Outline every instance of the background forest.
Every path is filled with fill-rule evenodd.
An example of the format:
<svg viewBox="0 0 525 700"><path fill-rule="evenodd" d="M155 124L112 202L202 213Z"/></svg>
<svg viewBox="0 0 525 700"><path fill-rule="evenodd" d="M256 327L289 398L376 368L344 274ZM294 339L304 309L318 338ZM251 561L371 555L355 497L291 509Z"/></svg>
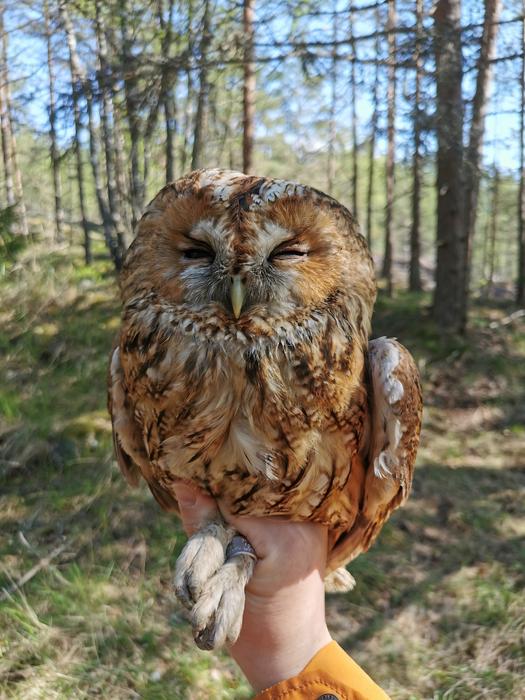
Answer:
<svg viewBox="0 0 525 700"><path fill-rule="evenodd" d="M171 590L170 569L184 540L177 525L144 492L127 489L113 461L109 420L105 408L105 371L120 312L116 274L143 207L161 186L194 168L219 166L304 182L332 194L355 212L375 258L380 287L373 334L397 336L413 351L422 374L426 412L413 496L387 525L374 548L349 566L359 584L353 593L328 598L328 617L334 635L395 700L525 698L525 553L525 427L525 3L521 0L393 0L315 3L310 0L105 0L0 0L0 698L248 698L249 689L226 654L199 652Z"/></svg>

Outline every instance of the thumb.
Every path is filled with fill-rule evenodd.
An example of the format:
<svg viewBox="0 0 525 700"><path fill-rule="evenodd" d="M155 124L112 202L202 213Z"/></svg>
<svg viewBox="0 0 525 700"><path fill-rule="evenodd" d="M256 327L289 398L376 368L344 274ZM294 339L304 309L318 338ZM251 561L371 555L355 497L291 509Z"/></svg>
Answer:
<svg viewBox="0 0 525 700"><path fill-rule="evenodd" d="M177 500L184 529L188 535L191 535L202 527L208 522L217 517L218 513L217 505L215 500L201 491L193 485L181 482L177 482L174 486L175 495Z"/></svg>

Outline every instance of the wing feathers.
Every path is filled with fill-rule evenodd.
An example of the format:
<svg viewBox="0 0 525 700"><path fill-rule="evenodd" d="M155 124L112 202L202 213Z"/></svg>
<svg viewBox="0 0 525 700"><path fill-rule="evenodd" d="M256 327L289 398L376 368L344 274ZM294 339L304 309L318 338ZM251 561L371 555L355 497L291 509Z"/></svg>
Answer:
<svg viewBox="0 0 525 700"><path fill-rule="evenodd" d="M368 443L361 452L366 466L366 474L363 485L362 508L351 530L338 538L331 551L329 561L329 570L346 563L371 546L391 512L406 500L410 490L420 431L422 410L422 397L418 370L410 353L396 340L382 337L371 341L368 347L370 424Z"/></svg>
<svg viewBox="0 0 525 700"><path fill-rule="evenodd" d="M164 510L178 512L177 502L166 489L164 489L152 473L152 467L144 445L142 436L134 419L132 411L126 398L126 393L123 383L123 373L120 361L120 351L117 346L113 351L110 364L109 375L108 407L112 422L114 447L118 465L129 484L135 487L139 484L141 476L145 479L154 497Z"/></svg>

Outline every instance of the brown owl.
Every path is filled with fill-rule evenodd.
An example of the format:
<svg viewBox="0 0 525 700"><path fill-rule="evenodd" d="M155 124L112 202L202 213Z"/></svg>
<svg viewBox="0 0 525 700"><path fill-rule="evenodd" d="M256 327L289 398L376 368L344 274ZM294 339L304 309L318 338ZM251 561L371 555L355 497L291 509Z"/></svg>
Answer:
<svg viewBox="0 0 525 700"><path fill-rule="evenodd" d="M111 357L109 399L117 460L128 481L135 486L142 476L163 509L178 512L173 486L177 480L191 482L225 502L232 513L277 517L326 523L331 534L326 586L348 591L354 579L341 567L370 546L390 514L409 494L419 436L422 401L417 369L408 351L396 341L383 338L367 341L376 290L371 256L350 212L327 194L296 183L219 170L199 170L163 188L146 209L124 263L121 279L123 307L121 335ZM191 608L196 642L205 649L236 639L242 619L245 586L254 569L253 549L219 518L190 538L177 562L175 583L179 598Z"/></svg>

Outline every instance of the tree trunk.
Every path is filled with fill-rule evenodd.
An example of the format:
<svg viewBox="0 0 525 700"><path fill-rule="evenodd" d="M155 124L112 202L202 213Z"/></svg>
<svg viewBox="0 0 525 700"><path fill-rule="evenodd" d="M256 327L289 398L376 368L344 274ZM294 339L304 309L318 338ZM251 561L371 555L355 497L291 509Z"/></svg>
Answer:
<svg viewBox="0 0 525 700"><path fill-rule="evenodd" d="M17 215L17 229L20 234L27 236L29 232L28 227L26 207L24 202L22 178L18 163L16 141L12 120L10 83L8 63L8 39L4 24L5 4L1 1L0 6L1 61L0 66L0 117L2 136L2 146L6 178L6 189L8 206L15 206Z"/></svg>
<svg viewBox="0 0 525 700"><path fill-rule="evenodd" d="M372 251L372 210L374 186L375 160L375 147L379 113L378 98L378 94L380 45L379 34L377 32L375 42L375 49L374 53L376 58L373 94L372 115L370 129L369 152L369 162L367 192L367 201L366 224L367 240L370 251ZM376 8L376 18L377 28L379 29L381 22L381 18L379 8Z"/></svg>
<svg viewBox="0 0 525 700"><path fill-rule="evenodd" d="M461 14L460 0L438 0L434 15L437 92L437 138L438 142L437 165L437 250L436 281L433 312L438 325L444 330L455 332L463 332L464 282L465 229L463 223L463 146L462 59L460 18Z"/></svg>
<svg viewBox="0 0 525 700"><path fill-rule="evenodd" d="M351 54L350 77L351 87L350 103L351 101L352 139L352 211L355 218L358 219L358 182L359 178L358 173L358 149L357 126L357 103L356 96L357 90L356 65L357 61L356 48L356 44L354 38L354 32L353 11L352 4L350 4L349 13L349 27Z"/></svg>
<svg viewBox="0 0 525 700"><path fill-rule="evenodd" d="M254 53L254 10L255 0L243 0L243 16L244 52L243 67L244 71L243 90L243 172L247 174L252 173L253 163L254 129L255 105L255 93L256 83Z"/></svg>
<svg viewBox="0 0 525 700"><path fill-rule="evenodd" d="M394 30L396 26L396 13L395 0L388 0L388 16L387 20L388 42L388 74L387 97L387 145L386 168L386 206L384 252L382 275L387 280L387 292L390 297L393 291L392 268L393 252L392 235L395 177L395 123L396 101L396 38Z"/></svg>
<svg viewBox="0 0 525 700"><path fill-rule="evenodd" d="M493 291L495 267L496 267L496 246L498 226L499 202L499 170L495 167L493 172L492 193L492 197L490 217L489 244L489 264L488 287L489 295Z"/></svg>
<svg viewBox="0 0 525 700"><path fill-rule="evenodd" d="M95 188L96 197L103 226L105 242L117 271L121 268L122 261L117 241L114 235L115 228L111 213L105 200L103 184L100 169L99 144L94 121L92 88L83 65L78 54L75 34L67 8L67 0L60 0L59 9L61 19L66 35L69 53L70 68L74 85L77 84L82 91L86 102L88 121L90 161Z"/></svg>
<svg viewBox="0 0 525 700"><path fill-rule="evenodd" d="M477 68L477 75L469 137L464 166L465 170L465 192L464 196L465 206L465 245L463 281L465 286L463 296L462 325L466 327L468 305L470 269L470 251L475 230L480 180L480 170L481 156L488 88L490 80L491 65L496 41L497 25L500 8L500 0L485 0L485 11L479 58Z"/></svg>
<svg viewBox="0 0 525 700"><path fill-rule="evenodd" d="M173 80L170 75L170 68L163 64L161 77L160 98L164 114L164 122L166 138L165 150L166 168L166 182L172 182L175 178L175 155L174 151L175 143L175 135L177 128L176 106L172 93L177 77ZM170 57L170 51L173 41L173 22L174 0L168 0L168 9L167 20L164 19L164 0L159 0L157 11L160 29L162 34L161 47L162 55L165 60Z"/></svg>
<svg viewBox="0 0 525 700"><path fill-rule="evenodd" d="M128 0L119 0L119 16L122 41L121 58L120 56L123 75L124 93L130 140L130 153L129 157L131 169L130 188L130 193L132 216L132 224L134 227L141 216L144 204L144 181L140 171L140 150L141 126L137 94L136 62L132 50L132 40L129 29Z"/></svg>
<svg viewBox="0 0 525 700"><path fill-rule="evenodd" d="M15 207L16 201L14 187L13 168L11 144L11 136L9 120L9 115L7 107L7 99L5 91L4 79L3 74L4 72L2 67L0 79L0 125L2 137L2 149L6 195L6 199L8 207Z"/></svg>
<svg viewBox="0 0 525 700"><path fill-rule="evenodd" d="M55 236L57 241L61 242L64 238L64 214L62 204L62 191L60 169L60 162L56 130L56 110L55 79L52 48L51 42L52 38L52 32L50 20L48 0L44 0L43 6L47 51L48 76L49 84L49 113L50 153L53 176L55 207Z"/></svg>
<svg viewBox="0 0 525 700"><path fill-rule="evenodd" d="M70 65L72 91L74 126L75 127L74 144L76 167L76 177L78 189L79 204L83 234L84 258L87 265L91 264L93 259L92 254L91 237L87 217L84 181L84 168L81 144L82 124L81 119L80 98L82 91L79 76L75 74L70 56L69 67Z"/></svg>
<svg viewBox="0 0 525 700"><path fill-rule="evenodd" d="M334 192L335 174L335 146L337 133L336 126L337 86L337 15L334 13L336 8L334 3L334 12L332 30L332 36L333 44L331 65L330 78L330 87L331 91L328 126L327 172L326 174L327 180L327 191L330 195L335 196Z"/></svg>
<svg viewBox="0 0 525 700"><path fill-rule="evenodd" d="M114 128L114 114L112 78L110 72L107 44L102 14L102 8L100 0L95 0L95 23L99 69L98 74L99 89L102 98L101 109L101 117L106 169L107 199L112 220L116 231L119 256L123 256L128 244L126 233L121 212L121 204L118 191L116 175L116 146Z"/></svg>
<svg viewBox="0 0 525 700"><path fill-rule="evenodd" d="M423 30L423 0L416 0L416 31L414 57L415 73L415 84L413 118L414 149L413 156L412 218L410 236L409 291L421 291L420 256L420 223L421 219L420 204L422 169L421 140L422 142L420 113L421 89L421 84L423 68L422 52Z"/></svg>
<svg viewBox="0 0 525 700"><path fill-rule="evenodd" d="M206 128L207 106L209 89L208 78L207 53L211 40L210 31L209 0L204 0L204 6L201 27L201 38L199 54L200 63L199 80L199 89L194 128L194 133L191 166L192 170L203 167L204 145L204 140Z"/></svg>
<svg viewBox="0 0 525 700"><path fill-rule="evenodd" d="M525 0L522 1L522 9L523 19L521 25L521 49L522 53L521 64L520 97L521 97L519 145L520 153L519 157L520 169L518 208L518 262L517 291L516 300L518 305L525 306Z"/></svg>

